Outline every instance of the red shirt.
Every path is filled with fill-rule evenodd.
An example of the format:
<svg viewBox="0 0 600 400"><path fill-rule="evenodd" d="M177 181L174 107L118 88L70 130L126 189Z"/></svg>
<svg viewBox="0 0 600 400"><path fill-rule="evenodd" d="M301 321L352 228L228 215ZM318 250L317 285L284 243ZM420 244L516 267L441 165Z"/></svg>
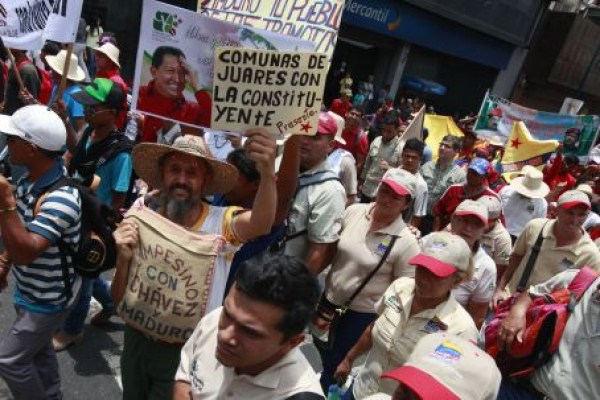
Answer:
<svg viewBox="0 0 600 400"><path fill-rule="evenodd" d="M561 196L565 192L574 188L576 183L575 178L569 173L559 174L563 163L563 158L561 153L558 153L552 162L550 168L546 167L544 169L544 176L543 180L549 187L551 191L554 190L559 183L565 183L565 185L561 191L558 194L557 198Z"/></svg>
<svg viewBox="0 0 600 400"><path fill-rule="evenodd" d="M485 190L470 197L466 197L464 189L466 184L462 183L460 184L451 185L433 208L433 216L442 216L442 227L445 227L449 221L451 216L462 201L466 199L476 200L483 196L489 195L500 199L499 195L488 187L486 185Z"/></svg>
<svg viewBox="0 0 600 400"><path fill-rule="evenodd" d="M98 71L95 77L109 79L118 84L121 88L125 96L123 107L123 109L118 115L116 124L118 128L125 129L125 124L127 112L127 101L128 87L119 73L119 69L113 69L106 71Z"/></svg>
<svg viewBox="0 0 600 400"><path fill-rule="evenodd" d="M355 159L358 159L359 157L364 159L367 155L369 150L369 144L367 135L364 132L359 125L354 131L350 131L344 130L342 133L342 137L346 142L345 146L339 143L338 142L337 147L346 150L352 154Z"/></svg>
<svg viewBox="0 0 600 400"><path fill-rule="evenodd" d="M338 115L344 118L349 111L352 106L351 102L347 99L344 103L341 98L337 99L333 100L329 111L333 112Z"/></svg>
<svg viewBox="0 0 600 400"><path fill-rule="evenodd" d="M153 81L149 85L140 88L137 106L138 110L147 112L185 123L207 127L210 127L212 101L209 93L205 90L198 91L195 95L197 103L191 103L182 97L176 100L169 99L159 94L154 88ZM157 132L163 125L163 119L150 116L146 116L141 135L142 142L156 142L157 138Z"/></svg>

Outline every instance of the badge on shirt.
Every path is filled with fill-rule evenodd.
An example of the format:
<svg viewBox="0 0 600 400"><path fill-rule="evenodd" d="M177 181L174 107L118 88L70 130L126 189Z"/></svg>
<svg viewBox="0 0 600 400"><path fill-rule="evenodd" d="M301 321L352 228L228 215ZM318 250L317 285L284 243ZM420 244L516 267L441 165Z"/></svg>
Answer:
<svg viewBox="0 0 600 400"><path fill-rule="evenodd" d="M384 238L378 245L376 250L375 251L376 254L380 256L383 256L389 246L391 241L391 237L387 236L389 237Z"/></svg>
<svg viewBox="0 0 600 400"><path fill-rule="evenodd" d="M199 377L200 372L198 364L198 360L194 359L191 364L190 369L191 382L189 383L199 392L203 390L204 384L203 380Z"/></svg>
<svg viewBox="0 0 600 400"><path fill-rule="evenodd" d="M385 306L390 308L396 312L398 312L398 313L402 311L402 307L398 300L397 296L393 295L385 298Z"/></svg>
<svg viewBox="0 0 600 400"><path fill-rule="evenodd" d="M441 321L438 317L434 317L434 318L427 322L423 328L422 331L423 331L429 334L431 333L435 333L441 331L446 331L448 328L446 324Z"/></svg>
<svg viewBox="0 0 600 400"><path fill-rule="evenodd" d="M569 269L573 267L574 263L566 258L564 258L561 262L560 260L559 266L564 270Z"/></svg>

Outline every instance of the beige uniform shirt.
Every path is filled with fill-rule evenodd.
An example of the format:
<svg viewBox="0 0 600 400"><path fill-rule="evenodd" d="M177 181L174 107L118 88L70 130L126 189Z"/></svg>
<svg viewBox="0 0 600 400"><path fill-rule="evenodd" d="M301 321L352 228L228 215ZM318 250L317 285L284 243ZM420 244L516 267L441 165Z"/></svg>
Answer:
<svg viewBox="0 0 600 400"><path fill-rule="evenodd" d="M308 232L286 242L285 254L297 257L304 260L308 251L309 243L333 243L338 240L344 213L346 200L346 193L340 182L335 180L331 180L302 188L296 195L291 207L288 219L288 235L306 230ZM331 169L330 165L325 161L312 170L304 172L300 176L317 174Z"/></svg>
<svg viewBox="0 0 600 400"><path fill-rule="evenodd" d="M372 141L370 149L365 161L361 175L363 181L362 194L372 198L376 196L379 183L386 171L380 168L381 161L386 161L392 167L396 167L400 165L401 161L401 155L399 145L399 139L396 137L384 144L380 135Z"/></svg>
<svg viewBox="0 0 600 400"><path fill-rule="evenodd" d="M483 235L480 241L481 246L497 265L508 265L509 260L512 249L512 243L510 235L500 221L497 221L493 229Z"/></svg>
<svg viewBox="0 0 600 400"><path fill-rule="evenodd" d="M568 269L578 269L587 265L594 269L600 269L600 252L587 233L583 232L583 237L576 243L568 246L556 247L556 239L553 233L553 228L556 220L543 219L530 220L517 240L513 249L514 253L524 256L520 264L514 273L508 285L510 292L514 293L523 273L531 251L540 231L544 225L544 239L535 265L529 278L527 286L539 284Z"/></svg>
<svg viewBox="0 0 600 400"><path fill-rule="evenodd" d="M222 311L220 307L202 319L182 350L180 364L174 380L187 382L191 384L192 399L197 400L225 400L229 399L248 400L282 400L300 392L312 392L322 394L318 378L311 366L299 349L295 348L282 357L277 363L255 376L239 375L231 368L223 366L215 357L217 343L218 323Z"/></svg>
<svg viewBox="0 0 600 400"><path fill-rule="evenodd" d="M408 264L408 260L420 252L417 240L407 227L400 216L390 225L375 232L368 233L371 222L370 214L375 204L356 204L349 207L346 211L337 253L333 261L331 270L327 277L325 291L328 300L337 305L344 305L356 289L379 263L391 239L391 235L399 236L389 255L383 265L353 301L349 308L358 312L373 313L375 304L393 281L399 277L414 277L414 267Z"/></svg>
<svg viewBox="0 0 600 400"><path fill-rule="evenodd" d="M368 354L364 365L360 370L354 384L353 393L356 399L362 399L374 393L381 392L392 395L397 387L397 381L379 378L383 373L402 366L407 360L417 342L425 335L440 331L445 331L449 333L476 342L478 333L472 319L465 309L451 295L445 303L439 305L434 309L426 310L409 318L415 287L415 280L408 278L400 278L390 286L376 305L376 312L380 315L375 322L372 333L372 346Z"/></svg>
<svg viewBox="0 0 600 400"><path fill-rule="evenodd" d="M548 363L537 369L532 376L532 382L535 388L554 400L567 400L600 399L600 296L598 289L600 282L598 277L586 291L570 316L567 323L557 351ZM530 288L530 293L540 296L568 286L579 270L568 270L559 274L548 281Z"/></svg>

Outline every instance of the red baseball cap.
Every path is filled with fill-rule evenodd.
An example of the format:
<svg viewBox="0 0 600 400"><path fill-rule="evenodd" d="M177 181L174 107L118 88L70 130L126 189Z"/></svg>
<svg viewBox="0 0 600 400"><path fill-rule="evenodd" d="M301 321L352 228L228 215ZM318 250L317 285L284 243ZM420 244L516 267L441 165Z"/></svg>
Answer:
<svg viewBox="0 0 600 400"><path fill-rule="evenodd" d="M338 125L334 118L327 112L320 112L319 119L318 117L318 122L317 135L333 135L335 136L338 129Z"/></svg>

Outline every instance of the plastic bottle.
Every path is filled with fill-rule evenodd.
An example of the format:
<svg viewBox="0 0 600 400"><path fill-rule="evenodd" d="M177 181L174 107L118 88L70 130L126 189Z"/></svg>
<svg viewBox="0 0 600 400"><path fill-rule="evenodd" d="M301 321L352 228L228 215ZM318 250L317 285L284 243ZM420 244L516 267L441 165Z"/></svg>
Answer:
<svg viewBox="0 0 600 400"><path fill-rule="evenodd" d="M333 384L329 386L327 400L339 400L341 399L340 392L340 388L337 384Z"/></svg>

